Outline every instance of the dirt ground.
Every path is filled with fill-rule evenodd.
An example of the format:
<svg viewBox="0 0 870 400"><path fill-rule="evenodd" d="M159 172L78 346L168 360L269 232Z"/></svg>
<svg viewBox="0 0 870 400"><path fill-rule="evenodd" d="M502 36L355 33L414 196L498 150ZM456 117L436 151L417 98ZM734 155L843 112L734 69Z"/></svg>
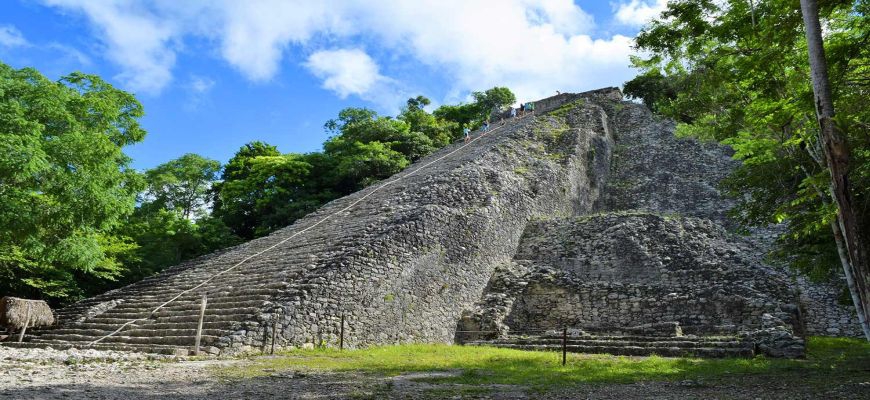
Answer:
<svg viewBox="0 0 870 400"><path fill-rule="evenodd" d="M139 354L74 350L10 349L0 347L0 363L4 372L0 375L0 399L153 399L157 400L184 399L419 399L463 398L484 399L644 399L654 398L665 399L870 399L870 376L867 382L845 385L836 383L836 375L832 372L831 386L821 389L768 381L761 376L727 379L715 382L644 382L629 384L592 385L559 388L544 392L518 385L463 385L426 383L427 378L460 372L414 373L391 377L359 373L340 373L285 371L277 372L265 370L266 377L240 380L222 379L214 372L222 366L251 363L244 359L183 360L151 357Z"/></svg>

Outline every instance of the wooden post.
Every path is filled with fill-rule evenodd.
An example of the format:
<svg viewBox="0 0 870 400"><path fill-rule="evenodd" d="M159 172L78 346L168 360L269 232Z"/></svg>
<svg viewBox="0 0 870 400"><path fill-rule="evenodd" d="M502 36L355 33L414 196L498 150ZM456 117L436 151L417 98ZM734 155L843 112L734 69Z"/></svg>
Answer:
<svg viewBox="0 0 870 400"><path fill-rule="evenodd" d="M340 320L340 350L343 350L344 344L344 331L345 319L345 315L342 313Z"/></svg>
<svg viewBox="0 0 870 400"><path fill-rule="evenodd" d="M199 318L197 330L195 340L195 348L194 355L197 356L200 354L200 350L201 338L205 312L207 304L207 294L203 292L202 297Z"/></svg>
<svg viewBox="0 0 870 400"><path fill-rule="evenodd" d="M567 342L567 327L565 327L564 329L563 327L562 346L562 365L565 366L566 364Z"/></svg>
<svg viewBox="0 0 870 400"><path fill-rule="evenodd" d="M271 343L271 347L270 354L274 354L277 336L277 328L278 324L279 314L278 312L275 312L273 318L272 330Z"/></svg>
<svg viewBox="0 0 870 400"><path fill-rule="evenodd" d="M28 301L27 304L27 308L25 320L25 324L21 331L19 335L18 342L22 342L27 328L29 324L31 317L31 305Z"/></svg>

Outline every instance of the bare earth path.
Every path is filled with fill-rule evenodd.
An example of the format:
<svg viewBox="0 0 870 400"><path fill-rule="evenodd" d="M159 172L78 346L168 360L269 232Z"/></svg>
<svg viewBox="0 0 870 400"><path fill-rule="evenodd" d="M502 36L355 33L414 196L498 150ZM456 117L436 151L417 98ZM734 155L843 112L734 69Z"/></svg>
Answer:
<svg viewBox="0 0 870 400"><path fill-rule="evenodd" d="M402 399L451 398L514 399L533 398L556 399L640 399L653 398L676 399L815 399L819 398L870 399L870 375L867 382L843 384L837 383L836 372L832 371L831 384L824 388L802 386L793 382L784 383L761 376L725 378L712 382L641 382L629 384L584 385L544 392L518 385L469 385L429 383L431 379L458 373L453 371L406 374L394 377L370 374L299 371L267 371L267 376L245 379L223 379L216 371L222 367L252 364L250 359L218 359L200 360L156 359L142 354L75 350L65 351L33 349L12 349L0 347L0 399L232 399L252 398L263 399L279 398L294 399L368 399L389 398Z"/></svg>

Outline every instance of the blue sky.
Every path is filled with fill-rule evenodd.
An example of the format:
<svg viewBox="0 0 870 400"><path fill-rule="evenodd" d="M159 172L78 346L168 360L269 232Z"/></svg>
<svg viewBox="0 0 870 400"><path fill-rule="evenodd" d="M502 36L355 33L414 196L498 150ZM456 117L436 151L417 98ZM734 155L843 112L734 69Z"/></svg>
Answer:
<svg viewBox="0 0 870 400"><path fill-rule="evenodd" d="M574 1L568 0L395 0L289 1L285 0L139 1L113 0L6 0L0 6L0 61L17 68L33 66L53 80L74 70L100 75L117 87L135 93L147 112L141 123L149 133L143 142L126 149L137 169L149 168L191 151L224 162L243 144L256 139L276 145L283 152L316 152L327 137L321 125L345 107L368 107L389 115L395 114L408 97L424 94L438 104L466 101L470 92L498 85L510 87L524 101L564 92L618 86L634 74L628 67L631 41L641 25L662 8L665 0Z"/></svg>

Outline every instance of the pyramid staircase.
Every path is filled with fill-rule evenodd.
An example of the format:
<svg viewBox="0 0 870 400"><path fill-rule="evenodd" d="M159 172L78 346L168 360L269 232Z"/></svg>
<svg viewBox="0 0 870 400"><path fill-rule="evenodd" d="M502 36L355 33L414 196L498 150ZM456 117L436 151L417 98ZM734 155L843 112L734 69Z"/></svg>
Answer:
<svg viewBox="0 0 870 400"><path fill-rule="evenodd" d="M218 274L245 259L247 252L227 251L193 260L124 288L80 302L57 312L58 327L29 330L24 343L3 342L3 346L16 347L88 348L133 351L163 354L187 355L194 350L202 296L206 292L208 300L203 320L201 347L204 352L218 354L220 349L214 347L221 338L235 332L243 324L268 311L271 299L281 292L293 276L301 272L303 268L287 269L287 256L292 258L291 265L303 266L308 262L307 252L325 250L327 241L309 237L304 242L283 244L281 249L247 261L239 267L223 274ZM272 236L248 243L251 252L267 248L281 238ZM96 313L87 311L108 304L106 311ZM186 293L184 291L201 284L211 278L205 285ZM152 313L157 308L180 294L181 296Z"/></svg>

